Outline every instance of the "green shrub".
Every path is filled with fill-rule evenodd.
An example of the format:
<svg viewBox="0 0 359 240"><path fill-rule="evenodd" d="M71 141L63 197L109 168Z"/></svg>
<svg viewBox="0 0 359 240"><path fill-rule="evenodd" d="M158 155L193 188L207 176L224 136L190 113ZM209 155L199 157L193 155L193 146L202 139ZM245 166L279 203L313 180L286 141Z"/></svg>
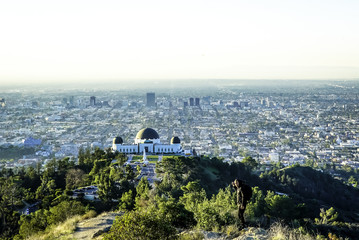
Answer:
<svg viewBox="0 0 359 240"><path fill-rule="evenodd" d="M162 218L150 213L138 211L132 211L125 213L122 217L117 217L109 233L104 236L103 240L147 240L170 239L174 239L176 231L170 224L166 219Z"/></svg>

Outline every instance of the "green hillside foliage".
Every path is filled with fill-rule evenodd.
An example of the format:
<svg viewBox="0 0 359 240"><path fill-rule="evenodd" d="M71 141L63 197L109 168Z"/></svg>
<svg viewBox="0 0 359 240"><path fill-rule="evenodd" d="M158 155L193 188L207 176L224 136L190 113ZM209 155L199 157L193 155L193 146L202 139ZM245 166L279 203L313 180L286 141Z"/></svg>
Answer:
<svg viewBox="0 0 359 240"><path fill-rule="evenodd" d="M138 179L140 169L124 164L128 157L117 152L97 149L93 151L80 149L78 164L68 158L50 160L43 171L32 167L0 172L0 239L24 239L32 235L39 236L69 218L94 210L98 213L109 210L120 210L126 213L118 218L109 233L104 235L104 239L176 239L180 230L189 230L193 229L219 232L232 236L239 235L236 199L237 195L231 185L234 179L239 178L252 187L253 194L245 212L245 218L250 226L258 226L268 229L278 222L293 230L287 232L299 232L306 236L329 238L328 236L348 237L359 236L358 217L358 188L354 187L357 174L351 170L342 172L342 178L335 179L329 173L316 170L311 167L298 165L284 168L279 164L268 172L261 171L264 167L252 158L246 158L244 162L227 163L218 158L202 157L165 156L156 165L157 181L152 184L145 177ZM80 197L76 199L70 198L72 189L97 184L100 201L88 201ZM25 209L25 204L35 204L39 208L36 212L22 216L19 211Z"/></svg>
<svg viewBox="0 0 359 240"><path fill-rule="evenodd" d="M295 166L275 170L261 175L262 180L270 183L271 188L287 194L297 201L306 202L308 206L311 206L308 217L314 217L318 215L321 206L328 206L326 207L334 206L342 211L342 220L348 221L357 221L356 212L352 209L359 209L359 202L355 200L359 198L359 190L336 179L327 173L315 170L311 167Z"/></svg>
<svg viewBox="0 0 359 240"><path fill-rule="evenodd" d="M162 161L156 164L156 171L162 178L162 180L156 187L159 193L164 193L177 198L184 193L183 192L180 187L191 181L199 180L201 186L209 196L219 191L219 189L227 187L235 178L240 178L252 185L258 185L259 181L260 181L258 177L252 173L251 169L242 163L234 163L230 164L222 161L222 159L205 157L188 157L188 158L180 156L169 156L165 157L164 156Z"/></svg>

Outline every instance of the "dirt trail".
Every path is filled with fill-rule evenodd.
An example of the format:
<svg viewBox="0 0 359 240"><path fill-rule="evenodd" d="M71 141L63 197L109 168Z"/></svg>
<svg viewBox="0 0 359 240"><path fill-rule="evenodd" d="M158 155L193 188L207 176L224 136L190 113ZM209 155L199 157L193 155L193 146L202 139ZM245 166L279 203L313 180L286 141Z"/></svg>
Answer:
<svg viewBox="0 0 359 240"><path fill-rule="evenodd" d="M75 231L73 234L73 238L75 239L86 240L92 239L95 233L108 228L111 227L116 216L119 216L123 214L119 212L106 212L108 213L103 213L96 217L79 222Z"/></svg>

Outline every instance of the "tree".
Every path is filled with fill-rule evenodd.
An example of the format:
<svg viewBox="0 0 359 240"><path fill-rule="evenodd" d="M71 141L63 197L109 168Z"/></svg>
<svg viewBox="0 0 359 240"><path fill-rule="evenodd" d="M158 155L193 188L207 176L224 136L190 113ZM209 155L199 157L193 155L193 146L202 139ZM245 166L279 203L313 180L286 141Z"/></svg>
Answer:
<svg viewBox="0 0 359 240"><path fill-rule="evenodd" d="M83 186L86 182L85 178L86 176L84 171L80 169L69 169L66 174L66 189L74 189Z"/></svg>
<svg viewBox="0 0 359 240"><path fill-rule="evenodd" d="M135 197L136 204L136 208L147 206L147 202L149 199L149 192L151 188L151 187L148 180L147 181L147 177L142 177L136 188L136 199Z"/></svg>
<svg viewBox="0 0 359 240"><path fill-rule="evenodd" d="M127 180L133 180L135 178L135 174L131 166L130 165L126 165L125 170L126 175L125 178Z"/></svg>
<svg viewBox="0 0 359 240"><path fill-rule="evenodd" d="M135 205L135 194L132 190L126 191L128 192L123 193L121 197L119 206L120 210L133 210L133 209Z"/></svg>
<svg viewBox="0 0 359 240"><path fill-rule="evenodd" d="M95 181L98 187L98 194L101 200L106 204L111 204L114 199L119 199L120 197L120 190L119 188L113 179L112 180L109 174L109 169L104 170L106 171L101 171L98 176L97 176Z"/></svg>
<svg viewBox="0 0 359 240"><path fill-rule="evenodd" d="M258 166L258 162L257 164L256 160L249 156L245 157L242 161L242 163L249 167L250 169L254 169Z"/></svg>
<svg viewBox="0 0 359 240"><path fill-rule="evenodd" d="M266 196L264 200L265 200L266 204L266 213L271 217L277 218L281 218L285 220L288 220L297 218L298 214L296 206L293 201L292 199L285 195L278 195L271 191L268 191Z"/></svg>
<svg viewBox="0 0 359 240"><path fill-rule="evenodd" d="M14 181L14 177L11 177L7 179L1 179L0 183L0 196L1 206L9 208L11 210L13 210L15 205L22 201L21 200L21 199L23 191L20 187L19 184Z"/></svg>
<svg viewBox="0 0 359 240"><path fill-rule="evenodd" d="M200 187L199 182L200 181L192 181L194 182L190 182L186 185L181 188L182 189L184 193L182 197L180 197L180 202L184 205L187 210L194 212L196 212L199 203L200 203L207 199L206 192Z"/></svg>
<svg viewBox="0 0 359 240"><path fill-rule="evenodd" d="M48 224L57 224L66 220L66 219L75 215L81 215L85 213L87 209L83 206L81 202L77 201L62 201L57 205L49 209L49 213L47 219Z"/></svg>
<svg viewBox="0 0 359 240"><path fill-rule="evenodd" d="M126 161L127 161L127 157L124 153L120 153L117 151L114 153L116 154L115 159L116 159L119 166L123 166Z"/></svg>
<svg viewBox="0 0 359 240"><path fill-rule="evenodd" d="M0 177L0 239L4 238L5 239L9 239L18 231L18 226L17 222L19 219L19 214L16 212L14 207L20 202L23 194L23 189L20 188L18 183L15 182L14 177L10 177L6 179Z"/></svg>
<svg viewBox="0 0 359 240"><path fill-rule="evenodd" d="M136 167L136 176L139 176L141 173L141 168L138 164Z"/></svg>
<svg viewBox="0 0 359 240"><path fill-rule="evenodd" d="M51 179L50 177L44 176L42 177L41 178L41 184L36 191L36 198L38 199L42 199L42 206L46 208L47 208L50 206L51 202L55 197L56 189L56 185L55 180Z"/></svg>
<svg viewBox="0 0 359 240"><path fill-rule="evenodd" d="M25 238L34 234L40 231L44 231L48 225L47 217L48 215L48 211L43 209L42 209L28 215L21 215L19 223L20 227L19 231L19 235Z"/></svg>
<svg viewBox="0 0 359 240"><path fill-rule="evenodd" d="M335 211L336 210L332 207L327 210L326 210L323 208L320 209L320 219L316 218L315 220L317 224L328 224L333 222L338 218L339 214Z"/></svg>
<svg viewBox="0 0 359 240"><path fill-rule="evenodd" d="M37 172L38 171L31 166L26 169L26 170L24 178L22 180L22 187L26 188L26 189L30 188L30 190L34 192L40 185L41 183L40 174Z"/></svg>
<svg viewBox="0 0 359 240"><path fill-rule="evenodd" d="M259 187L255 187L253 188L252 201L249 202L247 206L246 215L250 217L251 218L255 218L263 216L265 214L266 210L265 194L263 194L262 190L259 189Z"/></svg>
<svg viewBox="0 0 359 240"><path fill-rule="evenodd" d="M200 228L206 230L212 230L221 225L222 225L221 219L219 214L211 205L210 203L206 198L202 203L198 204L197 212L196 210L195 212L195 218Z"/></svg>

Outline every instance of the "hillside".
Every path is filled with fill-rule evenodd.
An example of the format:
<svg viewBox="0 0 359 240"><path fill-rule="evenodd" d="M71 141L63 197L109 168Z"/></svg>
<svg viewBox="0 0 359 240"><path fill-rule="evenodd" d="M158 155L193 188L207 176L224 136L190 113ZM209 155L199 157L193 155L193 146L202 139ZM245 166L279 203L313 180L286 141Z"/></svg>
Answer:
<svg viewBox="0 0 359 240"><path fill-rule="evenodd" d="M306 202L314 211L309 211L310 217L318 216L320 207L333 207L342 210L342 220L349 221L359 221L358 216L359 210L359 202L355 200L359 198L359 190L351 186L347 185L324 172L315 170L311 167L295 166L272 171L266 174L261 174L261 180L264 182L269 182L268 187L277 191L287 194L299 202Z"/></svg>
<svg viewBox="0 0 359 240"><path fill-rule="evenodd" d="M288 233L298 233L311 236L335 234L339 236L352 238L359 235L357 208L358 189L327 174L309 167L297 166L282 168L273 165L274 170L267 172L259 172L263 168L251 158L247 158L242 162L234 162L230 164L218 158L200 157L166 156L156 163L156 177L159 181L151 182L145 177L139 178L143 164L135 168L125 164L127 159L125 155L97 149L93 152L87 151L81 154L78 166L67 158L50 161L43 173L30 168L17 175L0 177L1 184L2 204L4 211L0 212L5 220L0 226L3 232L4 239L26 239L32 236L42 236L53 232L54 227L77 215L87 214L88 218L97 213L112 211L123 211L123 215L115 219L115 215L93 218L85 221L78 219L79 223L68 228L74 231L73 238L86 239L111 226L110 231L102 236L107 240L118 239L162 239L171 238L182 232L189 233L195 229L207 233L219 233L208 236L229 237L233 239L257 232L266 237L273 235L273 226L281 222ZM230 183L237 177L252 187L253 194L244 213L248 226L241 231L242 227L238 217L237 195ZM79 195L74 199L74 191L69 190L91 185L97 185L98 201L90 201ZM22 215L13 210L17 207L22 208L21 201L24 195L29 202L39 202L37 211ZM58 227L54 234L62 237ZM69 232L62 236L68 236Z"/></svg>

